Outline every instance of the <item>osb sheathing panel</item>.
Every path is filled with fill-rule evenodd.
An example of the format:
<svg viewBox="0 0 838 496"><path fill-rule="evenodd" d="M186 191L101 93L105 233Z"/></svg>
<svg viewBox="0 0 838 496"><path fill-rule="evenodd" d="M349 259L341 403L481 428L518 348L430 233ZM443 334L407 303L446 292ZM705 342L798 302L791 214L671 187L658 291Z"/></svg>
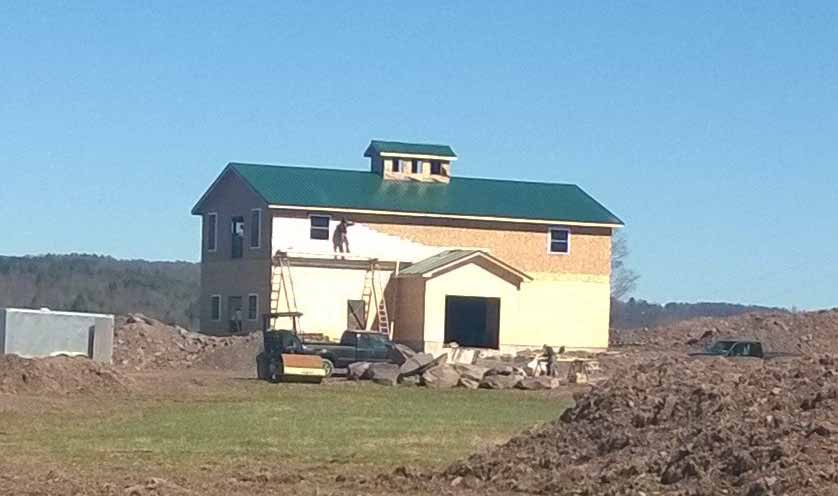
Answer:
<svg viewBox="0 0 838 496"><path fill-rule="evenodd" d="M549 226L536 224L415 217L388 215L348 214L331 214L334 220L344 219L363 224L380 232L431 246L473 248L483 248L504 261L528 273L583 274L606 277L610 275L611 245L611 228L571 226L571 245L569 254L552 254L548 252L547 235ZM314 209L310 211L280 210L273 211L289 217L306 217L313 213L324 213ZM348 235L351 240L351 227Z"/></svg>
<svg viewBox="0 0 838 496"><path fill-rule="evenodd" d="M571 232L571 245L569 254L552 254L548 252L547 235L548 226L532 225L506 225L457 227L423 224L413 220L412 224L400 223L364 222L371 228L383 233L429 245L444 247L474 247L488 249L493 255L526 272L567 273L601 275L609 276L611 250L610 229L572 227Z"/></svg>
<svg viewBox="0 0 838 496"><path fill-rule="evenodd" d="M394 339L398 342L409 344L423 343L424 339L425 305L425 278L399 278L397 286L397 301L395 315L390 316L395 320L394 333Z"/></svg>

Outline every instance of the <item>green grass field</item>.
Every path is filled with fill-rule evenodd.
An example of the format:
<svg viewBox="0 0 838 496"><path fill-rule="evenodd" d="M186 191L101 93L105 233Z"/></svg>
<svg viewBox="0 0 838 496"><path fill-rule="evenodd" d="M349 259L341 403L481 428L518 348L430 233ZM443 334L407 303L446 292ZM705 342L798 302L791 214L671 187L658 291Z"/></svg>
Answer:
<svg viewBox="0 0 838 496"><path fill-rule="evenodd" d="M532 426L558 417L571 401L565 396L517 391L448 390L344 384L320 385L279 385L243 380L241 384L196 394L170 392L162 396L75 399L68 407L52 407L38 414L4 414L3 434L0 438L0 450L14 460L36 464L72 466L81 470L151 467L181 472L195 470L205 464L222 465L270 460L302 466L326 464L353 465L385 470L400 465L439 466L495 443L499 443Z"/></svg>

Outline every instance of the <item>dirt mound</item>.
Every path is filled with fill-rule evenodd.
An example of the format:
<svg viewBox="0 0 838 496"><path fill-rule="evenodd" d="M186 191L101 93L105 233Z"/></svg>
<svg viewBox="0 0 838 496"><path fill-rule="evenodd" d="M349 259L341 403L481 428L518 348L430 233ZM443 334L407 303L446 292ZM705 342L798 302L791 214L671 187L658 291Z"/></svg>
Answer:
<svg viewBox="0 0 838 496"><path fill-rule="evenodd" d="M177 326L171 326L140 314L133 314L126 317L118 317L114 334L114 362L117 366L139 370L195 367L239 370L254 367L255 357L262 342L257 333L245 336L214 337L190 332Z"/></svg>
<svg viewBox="0 0 838 496"><path fill-rule="evenodd" d="M558 420L515 439L492 451L472 456L432 479L436 484L543 494L605 495L656 494L712 495L716 494L765 495L803 495L838 494L838 454L833 450L838 431L838 359L828 355L817 358L803 358L788 362L732 361L721 359L684 360L670 359L638 365L578 398L576 406L566 411Z"/></svg>
<svg viewBox="0 0 838 496"><path fill-rule="evenodd" d="M611 341L612 346L625 346L638 345L648 348L657 348L683 351L690 348L699 349L706 346L716 339L724 337L752 338L762 341L769 351L813 353L838 353L838 310L825 310L816 312L790 313L753 313L724 318L702 318L679 322L666 326L648 329L612 330Z"/></svg>
<svg viewBox="0 0 838 496"><path fill-rule="evenodd" d="M118 371L109 366L103 365L82 357L56 357L28 359L13 355L0 355L0 393L21 394L31 394L52 393L56 394L121 392L127 390L130 381Z"/></svg>

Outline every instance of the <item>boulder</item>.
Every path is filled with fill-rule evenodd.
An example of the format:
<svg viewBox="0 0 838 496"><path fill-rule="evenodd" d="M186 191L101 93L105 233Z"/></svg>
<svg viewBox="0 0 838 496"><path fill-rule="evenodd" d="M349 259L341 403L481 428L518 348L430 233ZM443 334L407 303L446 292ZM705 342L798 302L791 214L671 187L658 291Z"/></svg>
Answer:
<svg viewBox="0 0 838 496"><path fill-rule="evenodd" d="M541 376L536 377L528 377L521 380L517 386L519 389L530 390L549 390L558 388L561 384L561 380L557 377Z"/></svg>
<svg viewBox="0 0 838 496"><path fill-rule="evenodd" d="M399 374L399 366L391 363L373 363L369 369L369 376L372 381L378 384L394 386L394 385L398 384Z"/></svg>
<svg viewBox="0 0 838 496"><path fill-rule="evenodd" d="M407 346L398 343L394 343L389 358L395 363L399 365L403 364L410 358L416 355L416 352Z"/></svg>
<svg viewBox="0 0 838 496"><path fill-rule="evenodd" d="M496 365L488 369L485 375L488 376L506 376L514 374L515 370L515 367L508 365Z"/></svg>
<svg viewBox="0 0 838 496"><path fill-rule="evenodd" d="M460 381L460 375L453 367L446 364L440 364L425 371L422 375L422 384L428 387L435 388L451 388L456 386Z"/></svg>
<svg viewBox="0 0 838 496"><path fill-rule="evenodd" d="M370 378L369 374L370 368L372 364L369 362L357 362L349 364L347 374L348 379L356 380L368 379Z"/></svg>
<svg viewBox="0 0 838 496"><path fill-rule="evenodd" d="M461 375L458 385L470 389L478 389L480 385L480 381L475 380Z"/></svg>
<svg viewBox="0 0 838 496"><path fill-rule="evenodd" d="M434 356L428 353L419 353L407 358L400 368L400 372L402 376L409 376L421 374L434 363Z"/></svg>
<svg viewBox="0 0 838 496"><path fill-rule="evenodd" d="M479 384L490 369L476 365L460 364L451 365L462 377L478 383Z"/></svg>
<svg viewBox="0 0 838 496"><path fill-rule="evenodd" d="M487 375L480 384L480 387L484 389L492 389L496 390L503 389L510 389L515 387L523 380L520 376L511 374L509 375Z"/></svg>

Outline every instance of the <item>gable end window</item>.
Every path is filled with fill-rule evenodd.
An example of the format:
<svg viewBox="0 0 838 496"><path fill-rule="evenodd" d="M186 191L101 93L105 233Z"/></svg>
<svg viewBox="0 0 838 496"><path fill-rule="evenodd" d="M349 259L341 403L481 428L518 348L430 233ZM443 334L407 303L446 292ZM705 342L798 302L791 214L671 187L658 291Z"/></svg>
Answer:
<svg viewBox="0 0 838 496"><path fill-rule="evenodd" d="M548 235L548 249L550 253L559 254L568 254L570 251L570 230L565 228L550 228Z"/></svg>
<svg viewBox="0 0 838 496"><path fill-rule="evenodd" d="M217 213L209 213L206 218L207 220L206 224L207 234L207 249L210 253L216 251L217 247L217 235L218 217Z"/></svg>
<svg viewBox="0 0 838 496"><path fill-rule="evenodd" d="M310 218L310 239L319 240L328 240L330 233L330 216L312 215Z"/></svg>
<svg viewBox="0 0 838 496"><path fill-rule="evenodd" d="M251 213L250 248L255 249L260 248L261 242L261 209L252 209Z"/></svg>
<svg viewBox="0 0 838 496"><path fill-rule="evenodd" d="M220 321L221 311L221 295L211 295L210 298L210 319L213 321Z"/></svg>

